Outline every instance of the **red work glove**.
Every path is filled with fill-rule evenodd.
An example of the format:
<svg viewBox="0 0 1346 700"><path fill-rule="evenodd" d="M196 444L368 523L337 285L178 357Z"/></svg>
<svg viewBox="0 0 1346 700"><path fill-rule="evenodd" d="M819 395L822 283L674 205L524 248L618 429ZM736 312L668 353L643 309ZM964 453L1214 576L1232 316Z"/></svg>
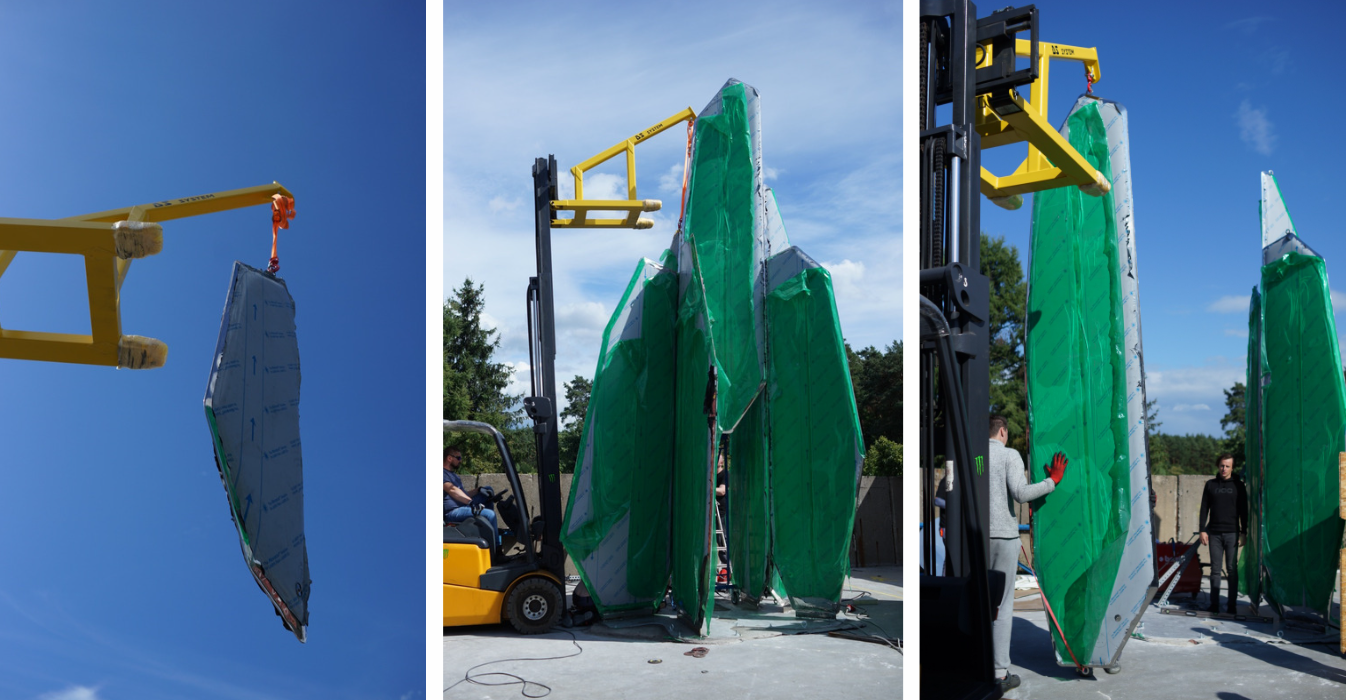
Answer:
<svg viewBox="0 0 1346 700"><path fill-rule="evenodd" d="M1048 475L1058 486L1064 475L1068 462L1066 457L1062 452L1058 452L1053 456L1051 464L1046 469Z"/></svg>

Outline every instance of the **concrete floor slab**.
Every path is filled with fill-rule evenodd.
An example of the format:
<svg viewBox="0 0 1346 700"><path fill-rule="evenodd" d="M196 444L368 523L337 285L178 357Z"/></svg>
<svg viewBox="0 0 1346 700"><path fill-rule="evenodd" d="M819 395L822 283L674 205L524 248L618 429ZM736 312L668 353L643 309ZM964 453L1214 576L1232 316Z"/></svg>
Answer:
<svg viewBox="0 0 1346 700"><path fill-rule="evenodd" d="M645 626L643 634L634 634L630 625L596 625L526 638L501 625L443 629L444 698L519 698L521 687L509 674L530 681L526 694L537 697L551 687L549 698L650 699L700 697L767 698L835 697L840 691L849 699L895 700L902 697L902 655L887 644L864 642L818 634L793 634L779 628L800 623L790 613L768 610L750 613L720 609L711 623L712 638L695 641L676 625ZM855 612L839 615L837 623L858 628L851 632L900 635L902 596L900 567L855 569L843 597L854 600ZM684 655L698 645L709 649L702 659ZM470 669L475 682L461 682Z"/></svg>
<svg viewBox="0 0 1346 700"><path fill-rule="evenodd" d="M1168 698L1230 700L1272 699L1321 700L1346 698L1346 660L1338 651L1337 631L1332 628L1326 636L1322 624L1307 616L1289 615L1278 636L1271 623L1211 619L1162 614L1156 605L1151 605L1121 654L1121 672L1113 676L1095 668L1093 677L1080 677L1073 668L1058 667L1051 645L1046 612L1016 610L1011 654L1012 672L1020 676L1023 685L1004 696L1012 700L1077 700L1081 698ZM1251 612L1245 596L1239 612ZM1206 602L1204 591L1197 603Z"/></svg>

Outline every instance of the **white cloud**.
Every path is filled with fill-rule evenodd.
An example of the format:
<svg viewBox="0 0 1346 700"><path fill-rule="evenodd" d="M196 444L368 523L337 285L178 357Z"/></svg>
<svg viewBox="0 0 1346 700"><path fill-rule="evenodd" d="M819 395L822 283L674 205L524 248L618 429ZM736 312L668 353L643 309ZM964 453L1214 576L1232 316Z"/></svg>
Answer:
<svg viewBox="0 0 1346 700"><path fill-rule="evenodd" d="M680 196L682 187L682 182L684 166L683 162L676 162L660 177L659 192L666 194L670 194Z"/></svg>
<svg viewBox="0 0 1346 700"><path fill-rule="evenodd" d="M1226 328L1224 331L1224 335L1228 337L1240 337L1247 338L1249 333L1248 329Z"/></svg>
<svg viewBox="0 0 1346 700"><path fill-rule="evenodd" d="M841 262L833 263L823 262L823 266L827 269L832 278L834 291L838 297L855 295L858 297L861 293L861 285L865 272L864 262L853 262L849 260L842 260Z"/></svg>
<svg viewBox="0 0 1346 700"><path fill-rule="evenodd" d="M891 37L901 35L900 2L837 8L784 3L765 11L736 5L715 7L723 31L707 30L696 13L673 14L653 25L635 16L521 15L507 6L448 4L445 14L445 294L469 275L484 287L486 310L502 337L497 361L512 363L516 371L511 392L527 385L527 330L524 320L524 289L535 270L531 167L534 157L556 154L559 196L573 197L572 166L686 105L700 110L730 76L724 69L761 92L763 173L775 189L790 239L817 260L842 261L834 272L843 331L852 344L886 346L901 335L901 137L890 125L901 120L901 50ZM684 128L674 127L636 147L638 197L663 199L663 210L642 215L655 221L652 230L552 230L554 301L557 312L556 387L576 375L592 377L603 328L640 258L658 259L676 229L686 141ZM585 198L626 198L625 161L620 156L585 174ZM600 62L587 55L555 53L554 36L596 34L610 37ZM846 99L818 101L819 94L845 95ZM546 89L546 103L535 100ZM684 57L670 64L667 55Z"/></svg>
<svg viewBox="0 0 1346 700"><path fill-rule="evenodd" d="M1221 297L1207 306L1207 311L1217 313L1247 313L1249 309L1250 299L1250 295L1227 295Z"/></svg>
<svg viewBox="0 0 1346 700"><path fill-rule="evenodd" d="M523 202L519 199L507 199L503 196L498 195L491 199L488 206L492 213L512 212L519 207Z"/></svg>
<svg viewBox="0 0 1346 700"><path fill-rule="evenodd" d="M81 686L72 686L62 690L46 693L39 696L39 700L99 700L98 689L96 688Z"/></svg>
<svg viewBox="0 0 1346 700"><path fill-rule="evenodd" d="M1256 109L1252 108L1249 100L1244 99L1235 114L1240 130L1240 139L1261 155L1271 155L1274 149L1277 138L1274 125L1267 117L1267 112L1266 108Z"/></svg>
<svg viewBox="0 0 1346 700"><path fill-rule="evenodd" d="M1158 401L1162 432L1172 434L1196 433L1214 435L1222 435L1218 420L1222 416L1225 403L1224 391L1237 383L1245 381L1245 363L1241 357L1235 364L1225 357L1209 357L1200 366L1170 366L1154 364L1146 367L1146 399Z"/></svg>
<svg viewBox="0 0 1346 700"><path fill-rule="evenodd" d="M1278 49L1269 49L1263 53L1261 60L1272 75L1279 75L1285 72L1287 68L1291 66L1291 55L1288 50Z"/></svg>
<svg viewBox="0 0 1346 700"><path fill-rule="evenodd" d="M1330 298L1334 313L1340 313L1346 310L1346 294L1334 289L1330 291Z"/></svg>
<svg viewBox="0 0 1346 700"><path fill-rule="evenodd" d="M1251 35L1257 32L1257 31L1262 24L1274 21L1269 17L1256 16L1233 21L1223 26L1222 29L1238 31L1246 35Z"/></svg>

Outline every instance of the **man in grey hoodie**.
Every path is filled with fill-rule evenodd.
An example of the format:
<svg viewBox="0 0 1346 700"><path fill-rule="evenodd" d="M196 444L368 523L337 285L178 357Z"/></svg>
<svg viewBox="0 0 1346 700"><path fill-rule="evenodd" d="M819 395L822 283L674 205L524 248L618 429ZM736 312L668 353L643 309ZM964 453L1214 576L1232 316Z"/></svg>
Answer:
<svg viewBox="0 0 1346 700"><path fill-rule="evenodd" d="M1064 454L1057 452L1047 470L1049 477L1031 486L1026 480L1024 463L1016 450L1007 447L1008 435L1007 421L1003 416L993 415L990 419L989 465L990 567L1005 574L1006 585L993 626L994 662L1002 693L1020 685L1019 676L1009 674L1009 651L1012 627L1015 576L1019 559L1020 547L1019 529L1011 500L1023 503L1052 493L1063 477L1068 462Z"/></svg>

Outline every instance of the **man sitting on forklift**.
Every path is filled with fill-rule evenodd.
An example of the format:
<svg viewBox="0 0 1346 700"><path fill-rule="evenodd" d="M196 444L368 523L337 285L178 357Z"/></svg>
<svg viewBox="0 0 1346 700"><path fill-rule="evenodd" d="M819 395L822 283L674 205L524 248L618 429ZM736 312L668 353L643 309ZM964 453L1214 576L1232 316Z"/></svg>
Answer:
<svg viewBox="0 0 1346 700"><path fill-rule="evenodd" d="M462 453L459 448L451 446L444 449L443 453L444 523L448 524L462 522L472 515L473 507L478 505L487 506L494 494L491 486L483 486L469 490L464 490L461 478L456 472L462 461ZM496 515L494 511L483 507L480 514L488 520L494 533L498 536L498 528Z"/></svg>

